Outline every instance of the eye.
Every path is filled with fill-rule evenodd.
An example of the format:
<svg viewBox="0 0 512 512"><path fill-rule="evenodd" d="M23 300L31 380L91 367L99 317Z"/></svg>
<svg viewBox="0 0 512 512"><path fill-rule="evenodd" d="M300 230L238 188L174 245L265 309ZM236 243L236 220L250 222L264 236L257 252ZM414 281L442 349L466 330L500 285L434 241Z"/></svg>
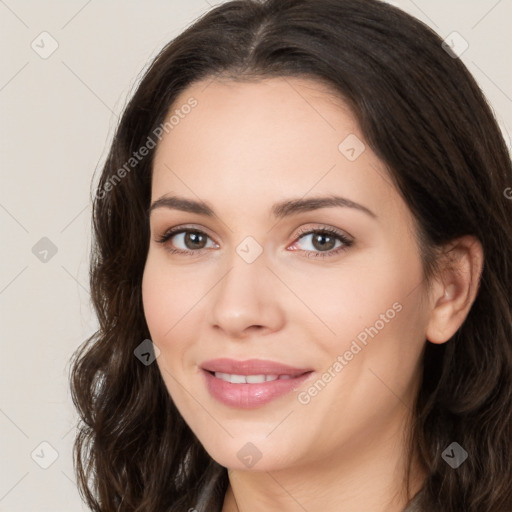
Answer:
<svg viewBox="0 0 512 512"><path fill-rule="evenodd" d="M309 238L309 242L304 244L300 251L307 253L307 257L326 257L336 255L353 245L353 241L336 229L328 227L314 229L302 230L297 234L298 242Z"/></svg>
<svg viewBox="0 0 512 512"><path fill-rule="evenodd" d="M205 233L197 229L187 229L182 227L168 229L161 237L156 240L157 242L168 246L170 241L173 240L173 245L177 244L182 246L182 248L165 247L169 252L174 254L174 253L188 255L201 253L203 249L207 248L206 243L210 237ZM213 243L213 248L218 247L218 244Z"/></svg>
<svg viewBox="0 0 512 512"><path fill-rule="evenodd" d="M353 241L336 229L329 227L324 227L315 229L303 229L296 235L297 241L294 245L312 236L309 243L304 244L302 248L292 248L308 255L305 257L325 257L337 255L348 248L353 245ZM218 248L219 246L204 232L200 230L180 226L169 229L160 237L156 239L157 242L166 246L166 250L172 254L191 255L196 255L201 254L203 250L210 248ZM212 243L208 247L208 240ZM174 247L178 244L178 248Z"/></svg>

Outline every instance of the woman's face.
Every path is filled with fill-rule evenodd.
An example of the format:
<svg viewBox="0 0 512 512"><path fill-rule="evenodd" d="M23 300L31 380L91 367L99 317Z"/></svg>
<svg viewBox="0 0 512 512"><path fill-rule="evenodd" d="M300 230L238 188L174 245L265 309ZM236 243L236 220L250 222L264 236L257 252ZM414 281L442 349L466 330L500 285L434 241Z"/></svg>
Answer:
<svg viewBox="0 0 512 512"><path fill-rule="evenodd" d="M366 142L352 114L319 83L304 79L282 78L250 83L202 81L182 92L170 113L176 116L161 140L155 156L152 186L151 239L143 280L143 305L152 340L160 351L157 363L168 390L182 416L212 457L224 466L235 469L273 470L308 464L349 463L369 450L397 451L393 441L402 430L417 391L428 314L422 270L411 213L391 183L386 170ZM176 232L159 243L171 227Z"/></svg>

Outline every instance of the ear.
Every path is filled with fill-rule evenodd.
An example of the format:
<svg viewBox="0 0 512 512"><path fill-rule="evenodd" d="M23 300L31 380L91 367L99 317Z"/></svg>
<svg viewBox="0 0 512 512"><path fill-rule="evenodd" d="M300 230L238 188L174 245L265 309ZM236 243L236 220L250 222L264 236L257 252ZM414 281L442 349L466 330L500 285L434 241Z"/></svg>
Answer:
<svg viewBox="0 0 512 512"><path fill-rule="evenodd" d="M484 257L482 245L475 237L467 235L450 242L444 249L441 263L440 274L435 278L429 293L430 312L426 330L426 337L428 341L438 344L444 343L450 339L464 322L477 295L484 262Z"/></svg>

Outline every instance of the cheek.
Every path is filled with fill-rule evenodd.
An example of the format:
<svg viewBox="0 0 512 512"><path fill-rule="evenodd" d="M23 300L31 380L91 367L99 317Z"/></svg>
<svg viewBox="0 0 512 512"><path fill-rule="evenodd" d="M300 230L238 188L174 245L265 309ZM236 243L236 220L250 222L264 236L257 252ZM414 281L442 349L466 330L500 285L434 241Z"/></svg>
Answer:
<svg viewBox="0 0 512 512"><path fill-rule="evenodd" d="M333 361L336 355L343 354L348 366L343 378L358 383L360 400L367 396L378 396L385 401L387 390L385 383L398 394L406 393L412 379L424 342L424 313L422 298L424 292L421 261L412 255L408 258L390 254L388 258L373 261L388 261L381 266L369 261L365 271L361 266L358 280L351 279L356 291L347 301L347 295L338 301L347 307L340 314L339 320L336 326L340 333L338 345L330 348Z"/></svg>
<svg viewBox="0 0 512 512"><path fill-rule="evenodd" d="M338 355L344 355L350 366L352 378L369 380L368 384L381 385L367 369L371 368L387 382L391 385L396 381L397 390L406 386L417 361L424 342L424 324L421 296L423 289L421 282L421 266L412 261L406 273L401 270L401 265L391 265L383 269L368 267L365 273L360 273L360 279L349 279L357 293L349 294L340 292L335 299L339 311L332 326L336 333L335 342L326 347L333 362Z"/></svg>
<svg viewBox="0 0 512 512"><path fill-rule="evenodd" d="M142 283L142 296L145 318L154 341L166 344L166 340L170 340L186 325L194 311L195 307L208 290L207 283L194 270L176 266L172 267L165 260L165 256L157 255L152 256L150 252L144 272Z"/></svg>
<svg viewBox="0 0 512 512"><path fill-rule="evenodd" d="M376 250L345 262L340 268L330 272L317 272L314 279L306 277L302 274L286 276L289 283L295 281L294 289L299 291L298 295L314 315L308 313L307 317L317 322L319 329L326 335L317 337L330 342L329 352L342 349L361 333L363 340L365 330L376 324L379 331L388 330L391 323L400 323L401 313L397 311L414 295L410 293L421 281L421 268L413 262L405 267L402 259L384 255ZM382 321L381 314L385 317Z"/></svg>
<svg viewBox="0 0 512 512"><path fill-rule="evenodd" d="M182 381L182 362L186 347L184 341L186 337L179 335L187 328L188 312L194 302L194 292L191 286L185 286L186 282L178 271L170 269L168 264L160 259L160 255L153 256L149 253L142 280L142 297L144 313L152 341L159 349L160 353L156 361L168 391L174 401L180 403L180 387L176 380Z"/></svg>
<svg viewBox="0 0 512 512"><path fill-rule="evenodd" d="M142 295L144 311L151 338L160 351L156 362L168 393L182 417L198 437L204 438L206 434L201 432L201 426L208 423L201 408L192 397L200 396L202 390L195 387L199 383L190 381L190 371L194 371L187 358L190 349L191 335L198 324L198 301L203 294L204 280L198 279L197 272L195 278L188 272L175 267L171 269L168 263L148 258L142 281Z"/></svg>
<svg viewBox="0 0 512 512"><path fill-rule="evenodd" d="M157 340L162 338L167 330L171 327L169 312L169 304L173 302L171 289L165 285L165 275L149 255L144 271L142 282L142 297L144 313L152 339L156 342Z"/></svg>

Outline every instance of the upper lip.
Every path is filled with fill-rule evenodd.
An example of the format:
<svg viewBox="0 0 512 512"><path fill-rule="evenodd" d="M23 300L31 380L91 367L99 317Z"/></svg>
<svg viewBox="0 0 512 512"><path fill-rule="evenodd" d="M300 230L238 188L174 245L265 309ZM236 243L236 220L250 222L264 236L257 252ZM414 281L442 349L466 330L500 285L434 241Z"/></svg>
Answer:
<svg viewBox="0 0 512 512"><path fill-rule="evenodd" d="M258 359L251 359L240 361L227 358L220 358L207 361L200 365L202 369L212 372L218 372L230 374L247 375L284 375L299 376L312 370L308 368L300 368L294 367L281 363L268 360Z"/></svg>

